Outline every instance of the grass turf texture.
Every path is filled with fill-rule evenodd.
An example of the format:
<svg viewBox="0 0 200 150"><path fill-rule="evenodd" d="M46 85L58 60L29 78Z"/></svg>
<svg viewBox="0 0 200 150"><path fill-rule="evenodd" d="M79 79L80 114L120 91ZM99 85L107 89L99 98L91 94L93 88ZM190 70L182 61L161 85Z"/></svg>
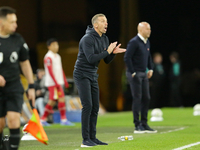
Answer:
<svg viewBox="0 0 200 150"><path fill-rule="evenodd" d="M146 134L133 134L134 127L132 122L133 120L132 116L132 112L122 112L108 113L99 117L97 127L97 138L109 144L108 146L97 146L89 148L81 148L80 146L82 141L81 134L81 124L76 122L76 126L72 127L64 126L60 126L59 124L55 124L49 127L44 127L45 130L49 139L49 145L45 145L37 141L21 141L19 150L78 150L82 149L103 150L169 150L193 143L200 142L200 116L193 116L193 108L162 108L163 113L164 121L160 122L148 122L151 127L158 130L158 133L152 134L144 133ZM117 139L119 136L123 136L125 135L133 135L134 140L128 141L121 141ZM200 144L187 149L191 150L195 150L200 149ZM150 111L149 112L149 120L150 118Z"/></svg>

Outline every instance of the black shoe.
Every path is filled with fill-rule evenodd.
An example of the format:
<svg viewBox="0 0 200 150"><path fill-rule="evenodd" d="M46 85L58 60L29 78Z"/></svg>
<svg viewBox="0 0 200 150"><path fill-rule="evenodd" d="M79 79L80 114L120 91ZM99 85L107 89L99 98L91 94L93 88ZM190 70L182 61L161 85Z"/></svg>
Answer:
<svg viewBox="0 0 200 150"><path fill-rule="evenodd" d="M81 147L89 147L96 146L98 145L89 139L87 140L83 140L83 141L81 145Z"/></svg>
<svg viewBox="0 0 200 150"><path fill-rule="evenodd" d="M142 125L145 130L145 133L157 133L157 130L155 130L151 128L147 125Z"/></svg>
<svg viewBox="0 0 200 150"><path fill-rule="evenodd" d="M108 144L97 139L91 139L92 141L98 145L108 145Z"/></svg>
<svg viewBox="0 0 200 150"><path fill-rule="evenodd" d="M139 125L135 127L134 133L138 134L145 133L145 128L144 130L143 126Z"/></svg>

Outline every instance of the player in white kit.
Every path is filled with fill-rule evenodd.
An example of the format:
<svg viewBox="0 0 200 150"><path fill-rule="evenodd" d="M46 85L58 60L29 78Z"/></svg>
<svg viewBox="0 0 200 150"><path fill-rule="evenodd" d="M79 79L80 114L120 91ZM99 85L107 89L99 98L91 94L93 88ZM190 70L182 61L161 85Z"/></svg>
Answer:
<svg viewBox="0 0 200 150"><path fill-rule="evenodd" d="M49 50L46 54L44 58L45 76L45 86L48 88L49 92L49 100L45 107L45 110L43 115L41 118L41 122L43 126L47 126L51 125L47 123L46 120L49 114L52 113L52 110L55 104L56 104L56 100L58 100L58 108L60 112L61 121L61 125L75 125L68 120L67 121L66 113L66 109L64 96L64 92L62 87L64 84L67 89L69 86L67 81L62 67L61 58L59 54L57 53L59 49L59 45L57 41L58 40L54 38L47 40L47 46Z"/></svg>

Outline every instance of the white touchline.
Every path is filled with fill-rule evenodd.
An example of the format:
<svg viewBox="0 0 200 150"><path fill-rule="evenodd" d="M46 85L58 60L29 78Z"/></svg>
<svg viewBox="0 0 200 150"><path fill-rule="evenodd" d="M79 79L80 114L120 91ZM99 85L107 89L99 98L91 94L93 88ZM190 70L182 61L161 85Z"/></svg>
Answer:
<svg viewBox="0 0 200 150"><path fill-rule="evenodd" d="M195 142L197 143L194 143L187 145L174 149L172 150L182 150L193 146L198 145L200 144L200 142Z"/></svg>
<svg viewBox="0 0 200 150"><path fill-rule="evenodd" d="M165 132L160 132L160 134L167 133L168 133L181 130L185 129L185 127L180 127L182 128L178 128L173 130L169 130Z"/></svg>
<svg viewBox="0 0 200 150"><path fill-rule="evenodd" d="M165 127L170 128L177 128L179 126L155 126L153 127L157 129L160 128L167 128ZM187 127L186 125L185 127Z"/></svg>

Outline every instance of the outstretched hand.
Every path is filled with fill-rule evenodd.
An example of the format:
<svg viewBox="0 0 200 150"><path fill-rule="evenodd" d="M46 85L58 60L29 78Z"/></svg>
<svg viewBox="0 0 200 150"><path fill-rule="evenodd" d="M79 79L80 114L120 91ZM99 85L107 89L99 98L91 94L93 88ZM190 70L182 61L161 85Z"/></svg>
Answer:
<svg viewBox="0 0 200 150"><path fill-rule="evenodd" d="M117 44L117 42L114 42L110 44L107 50L109 54L111 54L115 48Z"/></svg>
<svg viewBox="0 0 200 150"><path fill-rule="evenodd" d="M123 53L127 50L126 49L122 48L120 48L121 44L117 44L119 45L113 50L113 54Z"/></svg>

